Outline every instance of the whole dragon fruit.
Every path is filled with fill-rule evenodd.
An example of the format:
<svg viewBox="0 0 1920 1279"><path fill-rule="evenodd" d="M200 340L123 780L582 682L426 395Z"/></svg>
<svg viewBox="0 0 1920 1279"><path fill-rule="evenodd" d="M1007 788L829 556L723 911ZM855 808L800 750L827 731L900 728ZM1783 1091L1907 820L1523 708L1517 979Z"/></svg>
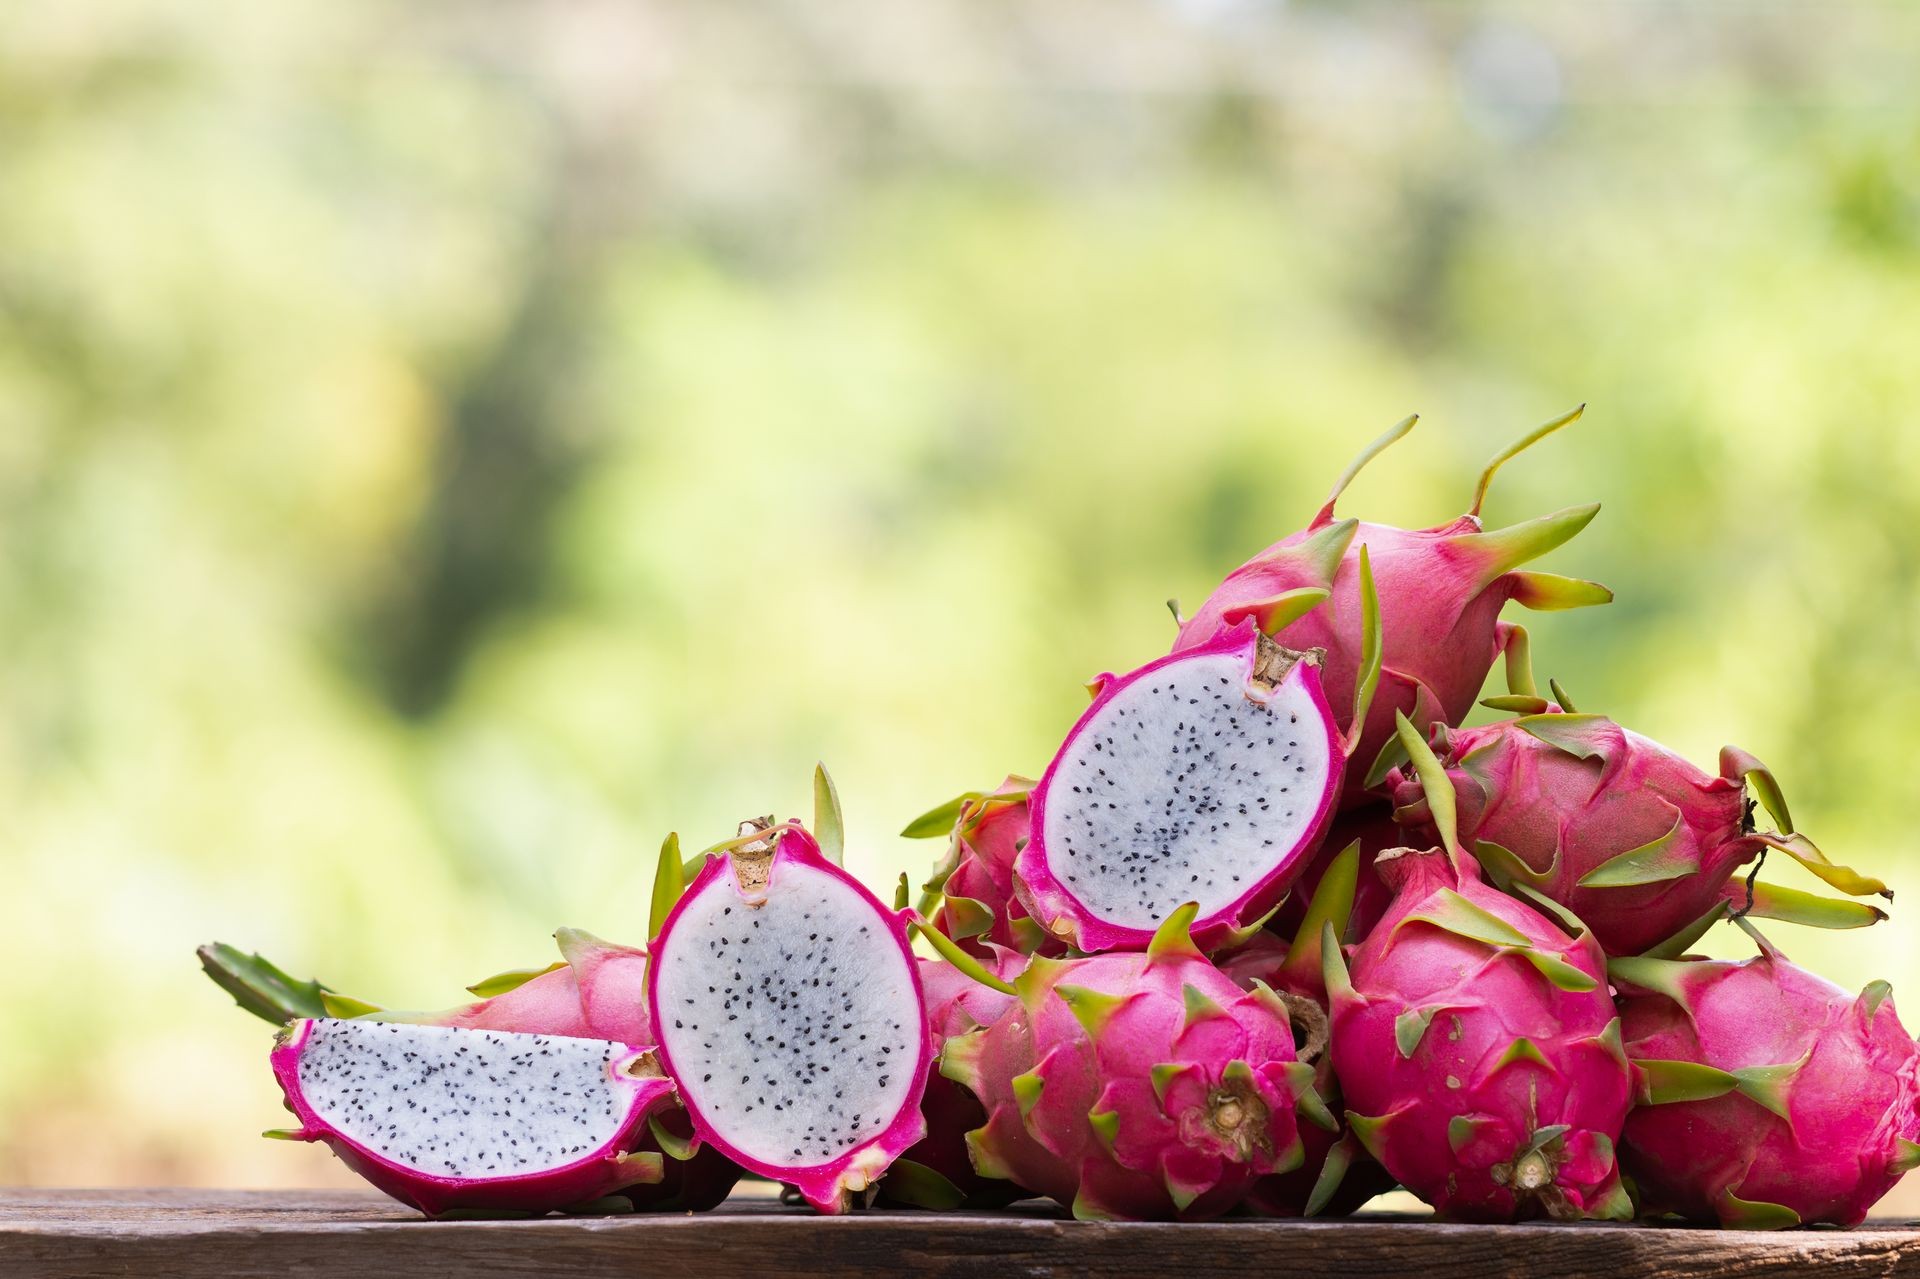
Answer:
<svg viewBox="0 0 1920 1279"><path fill-rule="evenodd" d="M645 1003L646 954L641 950L602 940L580 929L563 928L555 933L564 962L545 969L501 974L469 988L486 996L475 1002L436 1012L394 1011L342 995L314 980L298 981L264 959L216 942L199 949L203 970L243 1008L277 1025L304 1019L338 1018L650 1045L655 1042ZM671 1099L651 1111L634 1153L656 1156L657 1176L615 1190L636 1209L664 1211L705 1211L725 1200L739 1178L740 1170L716 1150L696 1142L685 1111Z"/></svg>
<svg viewBox="0 0 1920 1279"><path fill-rule="evenodd" d="M1629 1217L1632 1209L1618 1177L1614 1150L1631 1100L1631 1077L1604 974L1604 957L1591 934L1562 924L1484 883L1442 819L1443 849L1388 851L1376 863L1395 896L1388 913L1345 964L1329 926L1322 949L1332 1012L1333 1062L1353 1130L1398 1182L1450 1218L1483 1221ZM1403 716L1400 730L1417 758L1418 737Z"/></svg>
<svg viewBox="0 0 1920 1279"><path fill-rule="evenodd" d="M928 1135L898 1158L879 1185L879 1202L934 1209L1001 1207L1026 1193L1010 1182L980 1176L972 1166L966 1135L986 1123L986 1112L972 1092L940 1074L937 1060L930 1071L921 1105ZM930 1021L938 1044L991 1024L1018 1003L1016 997L981 980L984 972L968 972L945 960L917 958ZM993 955L990 970L996 974L1015 975L1024 964L1020 956L1004 950Z"/></svg>
<svg viewBox="0 0 1920 1279"><path fill-rule="evenodd" d="M967 1137L976 1170L1057 1200L1081 1219L1207 1219L1239 1204L1258 1178L1299 1166L1302 1153L1295 1108L1332 1124L1311 1089L1312 1068L1297 1061L1288 1007L1269 991L1244 992L1200 954L1187 930L1195 909L1188 904L1159 930L1147 951L1058 959L1034 956L1013 984L1021 1003L985 1027L949 1041L942 1055L942 1072L974 1093L989 1114L985 1124Z"/></svg>
<svg viewBox="0 0 1920 1279"><path fill-rule="evenodd" d="M1631 958L1614 961L1609 970L1620 989L1625 1051L1644 1076L1642 1103L1627 1120L1620 1153L1648 1211L1676 1213L1693 1221L1733 1228L1775 1228L1817 1223L1856 1226L1904 1173L1920 1165L1920 1055L1899 1021L1886 982L1874 982L1857 996L1790 962L1761 937L1762 954L1741 962Z"/></svg>
<svg viewBox="0 0 1920 1279"><path fill-rule="evenodd" d="M1198 646L1155 661L1123 677L1102 676L1096 694L1031 793L1031 837L1015 859L1015 892L1047 933L1085 952L1141 947L1179 906L1194 901L1200 910L1193 934L1206 949L1246 936L1281 899L1317 847L1333 813L1351 740L1341 735L1320 684L1319 654L1282 649L1247 619ZM1381 638L1371 610L1363 624L1377 666ZM1361 720L1375 681L1362 677L1356 695ZM1371 602L1371 576L1362 551L1363 595Z"/></svg>
<svg viewBox="0 0 1920 1279"><path fill-rule="evenodd" d="M1778 786L1757 759L1730 746L1721 752L1719 776L1710 776L1664 747L1599 715L1570 713L1549 705L1546 710L1474 729L1434 728L1432 738L1459 833L1497 884L1526 886L1568 908L1591 928L1609 955L1637 954L1669 938L1731 896L1739 906L1829 927L1852 927L1885 917L1873 908L1769 887L1762 902L1731 882L1736 870L1770 848L1787 854L1829 884L1851 894L1888 893L1885 884L1831 863L1805 835L1795 834ZM1427 788L1413 770L1402 767L1391 777L1397 820L1414 830L1432 831ZM1779 834L1754 829L1750 785L1781 827Z"/></svg>
<svg viewBox="0 0 1920 1279"><path fill-rule="evenodd" d="M1412 530L1333 517L1338 498L1363 466L1414 426L1411 416L1372 443L1344 472L1307 528L1275 543L1232 572L1180 628L1174 651L1193 649L1250 617L1269 635L1291 648L1325 650L1324 677L1329 700L1344 712L1369 667L1361 631L1360 547L1369 550L1377 580L1384 645L1379 694L1363 714L1345 778L1343 806L1360 804L1396 758L1394 716L1403 713L1423 730L1433 723L1458 723L1470 709L1506 639L1498 615L1509 600L1531 609L1563 609L1607 603L1612 593L1598 584L1545 573L1514 570L1576 536L1598 512L1598 505L1578 506L1498 530L1483 530L1480 511L1493 477L1504 461L1581 415L1579 409L1534 431L1498 455L1484 468L1467 514L1435 528ZM1336 727L1344 734L1350 726L1343 715Z"/></svg>
<svg viewBox="0 0 1920 1279"><path fill-rule="evenodd" d="M1373 857L1355 840L1316 868L1317 886L1310 901L1294 910L1298 922L1291 941L1265 929L1244 945L1215 957L1218 968L1244 990L1271 989L1287 1004L1294 1025L1297 1057L1314 1069L1314 1092L1337 1115L1339 1091L1331 1060L1328 1011L1322 959L1323 929L1330 924L1337 939L1347 937L1354 922L1356 877L1372 875ZM1380 1165L1368 1157L1343 1121L1331 1130L1316 1124L1301 1126L1304 1159L1300 1168L1259 1178L1241 1204L1244 1211L1271 1217L1338 1216L1350 1214L1395 1184ZM1302 894L1297 887L1290 904Z"/></svg>
<svg viewBox="0 0 1920 1279"><path fill-rule="evenodd" d="M891 911L823 853L814 838L795 821L773 827L755 821L741 837L715 850L667 916L651 948L648 1001L663 1066L675 1082L696 1134L743 1167L792 1185L822 1212L843 1212L927 1131L919 1108L933 1049L925 1002L906 931L906 911Z"/></svg>
<svg viewBox="0 0 1920 1279"><path fill-rule="evenodd" d="M434 1217L456 1210L544 1212L600 1200L637 1183L659 1182L664 1172L660 1153L640 1151L650 1115L670 1102L673 1084L662 1075L650 1048L600 1040L379 1021L323 1019L297 1021L280 1032L272 1066L300 1127L271 1135L326 1143L342 1161L384 1192Z"/></svg>
<svg viewBox="0 0 1920 1279"><path fill-rule="evenodd" d="M936 928L979 959L991 960L994 946L1020 953L1064 954L1065 945L1045 934L1014 894L1014 861L1029 839L1030 797L1035 782L1012 774L993 792L969 792L919 817L902 832L911 838L941 835L949 837L948 851L926 884L920 910Z"/></svg>

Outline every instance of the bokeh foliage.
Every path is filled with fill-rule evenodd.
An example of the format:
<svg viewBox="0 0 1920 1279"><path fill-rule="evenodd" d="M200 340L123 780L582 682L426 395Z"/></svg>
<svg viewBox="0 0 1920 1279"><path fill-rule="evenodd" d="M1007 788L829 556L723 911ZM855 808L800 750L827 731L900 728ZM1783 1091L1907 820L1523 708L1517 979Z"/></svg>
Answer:
<svg viewBox="0 0 1920 1279"><path fill-rule="evenodd" d="M1127 667L1165 648L1167 595L1197 600L1226 568L1304 519L1352 450L1409 410L1428 420L1354 486L1347 511L1409 524L1457 514L1486 454L1582 399L1587 420L1508 468L1488 512L1502 520L1597 498L1602 517L1548 566L1614 585L1612 608L1535 619L1537 661L1580 697L1703 761L1734 740L1774 765L1805 828L1840 858L1920 892L1908 820L1920 705L1920 104L1909 83L1920 18L1906 5L1265 4L1247 0L1082 5L408 5L336 0L216 7L175 0L0 6L0 548L0 1181L310 1181L332 1166L251 1136L276 1120L263 1033L195 973L192 945L219 936L389 1004L443 1005L484 973L543 960L555 924L637 938L660 834L706 843L747 814L804 812L813 760L828 760L849 809L852 863L878 885L933 855L893 832L937 799L1042 765L1096 669ZM1873 933L1782 938L1838 980L1920 989L1920 933L1904 911Z"/></svg>

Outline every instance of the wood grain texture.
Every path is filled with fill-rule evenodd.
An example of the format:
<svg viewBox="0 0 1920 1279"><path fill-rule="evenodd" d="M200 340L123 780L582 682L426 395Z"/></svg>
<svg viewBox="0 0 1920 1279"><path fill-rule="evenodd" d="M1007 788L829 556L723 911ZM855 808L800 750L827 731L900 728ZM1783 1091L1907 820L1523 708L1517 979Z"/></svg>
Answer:
<svg viewBox="0 0 1920 1279"><path fill-rule="evenodd" d="M888 1274L1016 1279L1032 1276L1419 1276L1423 1279L1595 1276L1617 1279L1801 1276L1812 1265L1825 1276L1920 1276L1920 1230L1906 1223L1876 1223L1860 1230L1770 1234L1594 1225L1478 1227L1379 1217L1330 1222L1235 1221L1184 1226L1072 1222L1037 1208L993 1214L863 1213L831 1220L766 1202L736 1202L710 1214L428 1223L371 1194L354 1192L64 1191L0 1190L0 1276L71 1279L129 1275L274 1277L403 1274L412 1279L532 1275L705 1277Z"/></svg>

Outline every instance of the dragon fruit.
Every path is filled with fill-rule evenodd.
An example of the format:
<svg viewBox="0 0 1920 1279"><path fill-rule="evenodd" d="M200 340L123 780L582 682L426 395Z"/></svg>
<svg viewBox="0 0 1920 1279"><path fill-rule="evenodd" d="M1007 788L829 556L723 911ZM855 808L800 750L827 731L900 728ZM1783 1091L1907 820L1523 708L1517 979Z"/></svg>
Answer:
<svg viewBox="0 0 1920 1279"><path fill-rule="evenodd" d="M1538 700L1539 712L1473 729L1434 728L1431 735L1459 832L1497 885L1525 885L1568 908L1591 928L1609 955L1637 954L1672 936L1731 896L1760 913L1831 927L1852 927L1885 918L1873 907L1769 887L1753 898L1731 880L1736 870L1770 848L1784 852L1833 887L1855 895L1888 894L1885 884L1831 863L1805 835L1796 834L1778 786L1757 759L1730 746L1721 752L1719 776L1710 776L1670 750L1599 715L1572 713ZM1412 829L1432 831L1426 788L1420 778L1404 767L1391 777L1397 820ZM1755 830L1749 786L1774 816L1779 833ZM1518 695L1497 700L1507 707L1526 700Z"/></svg>
<svg viewBox="0 0 1920 1279"><path fill-rule="evenodd" d="M1189 903L1169 918L1145 951L1062 959L1034 956L1012 984L1021 1003L986 1026L948 1041L941 1071L977 1096L989 1118L967 1138L976 1171L1058 1200L1079 1218L1196 1220L1215 1217L1237 1205L1260 1177L1298 1167L1303 1156L1295 1107L1330 1126L1332 1121L1311 1090L1312 1067L1298 1061L1287 1006L1269 990L1243 991L1201 955L1188 930L1196 909Z"/></svg>
<svg viewBox="0 0 1920 1279"><path fill-rule="evenodd" d="M323 1019L298 1021L280 1033L272 1068L301 1127L273 1135L328 1144L339 1158L377 1188L433 1217L457 1210L542 1212L597 1201L636 1183L658 1182L664 1173L661 1154L637 1149L648 1133L648 1118L671 1099L672 1088L647 1047L588 1039L376 1021Z"/></svg>
<svg viewBox="0 0 1920 1279"><path fill-rule="evenodd" d="M654 1039L645 1004L646 952L603 940L578 929L562 928L554 934L565 961L546 969L502 974L469 988L486 998L439 1012L400 1012L339 994L315 980L297 981L264 959L218 943L200 948L199 955L205 972L245 1009L277 1025L301 1019L331 1017L650 1045ZM636 1209L704 1211L727 1199L741 1171L720 1153L695 1141L686 1113L676 1104L665 1104L652 1110L635 1153L661 1156L659 1177L614 1191Z"/></svg>
<svg viewBox="0 0 1920 1279"><path fill-rule="evenodd" d="M1632 1210L1617 1173L1615 1148L1631 1099L1631 1077L1597 942L1570 917L1558 921L1483 882L1473 860L1460 851L1443 802L1438 805L1443 848L1389 850L1375 864L1395 895L1388 913L1345 964L1329 925L1322 944L1332 1015L1333 1062L1355 1134L1399 1182L1446 1216L1467 1220L1626 1218ZM1404 716L1398 722L1409 752L1419 761L1425 746Z"/></svg>
<svg viewBox="0 0 1920 1279"><path fill-rule="evenodd" d="M993 946L1021 953L1063 954L1065 945L1047 936L1014 895L1014 861L1029 839L1031 779L1011 775L992 792L969 792L919 817L902 833L909 838L943 835L949 837L948 851L925 886L919 913L930 917L933 926L979 959L991 959Z"/></svg>
<svg viewBox="0 0 1920 1279"><path fill-rule="evenodd" d="M1270 546L1233 572L1180 627L1174 650L1186 652L1250 617L1275 640L1295 649L1323 648L1326 692L1335 707L1353 706L1354 690L1370 669L1362 636L1358 550L1371 550L1385 646L1379 677L1381 691L1361 718L1345 781L1342 806L1360 805L1397 757L1393 717L1402 712L1423 730L1435 722L1456 723L1470 710L1506 638L1497 616L1509 600L1531 609L1563 609L1607 603L1612 593L1596 583L1516 568L1570 540L1594 518L1598 505L1576 506L1507 528L1484 531L1479 513L1493 477L1504 461L1581 415L1578 408L1501 451L1484 469L1468 512L1446 524L1420 531L1333 517L1337 501L1361 467L1414 426L1411 416L1372 443L1337 480L1326 502L1306 528Z"/></svg>
<svg viewBox="0 0 1920 1279"><path fill-rule="evenodd" d="M904 912L890 911L822 852L819 844L797 821L774 827L755 821L743 835L716 850L667 916L651 948L648 1000L664 1069L674 1078L696 1134L743 1167L790 1184L821 1212L843 1212L926 1132L919 1104L934 1051L921 984L909 947Z"/></svg>
<svg viewBox="0 0 1920 1279"><path fill-rule="evenodd" d="M1318 652L1298 653L1275 644L1248 619L1203 644L1155 661L1123 677L1102 676L1096 695L1031 793L1031 837L1015 859L1015 889L1023 905L1048 933L1085 952L1144 946L1158 923L1189 900L1200 907L1194 935L1209 950L1248 933L1281 899L1318 845L1332 816L1351 740L1342 737L1321 686ZM1381 639L1372 610L1363 623L1376 671ZM1364 719L1375 680L1362 676L1353 723ZM1360 558L1364 597L1373 599L1365 551Z"/></svg>
<svg viewBox="0 0 1920 1279"><path fill-rule="evenodd" d="M1609 969L1620 990L1625 1050L1643 1074L1642 1103L1627 1120L1620 1153L1647 1209L1732 1228L1775 1228L1817 1223L1856 1226L1904 1173L1920 1165L1920 1054L1898 1019L1886 982L1871 983L1858 997L1787 960L1755 932L1763 953L1741 962L1639 958L1616 959Z"/></svg>
<svg viewBox="0 0 1920 1279"><path fill-rule="evenodd" d="M1322 928L1331 923L1336 938L1346 936L1356 921L1356 879L1372 876L1373 855L1355 839L1316 868L1316 887L1309 902L1295 908L1297 922L1291 942L1265 929L1246 944L1215 958L1220 970L1244 990L1271 989L1287 1004L1294 1024L1297 1057L1314 1068L1314 1091L1328 1107L1337 1107L1339 1093L1331 1062L1327 995L1323 979ZM1301 1168L1258 1179L1243 1202L1242 1210L1271 1217L1345 1216L1394 1186L1391 1177L1368 1156L1343 1122L1331 1130L1312 1124L1301 1127L1304 1156ZM1303 895L1297 887L1288 904Z"/></svg>
<svg viewBox="0 0 1920 1279"><path fill-rule="evenodd" d="M937 1060L930 1069L922 1104L928 1135L897 1159L880 1185L879 1202L934 1209L1001 1207L1025 1194L1009 1181L981 1177L973 1168L966 1141L967 1133L984 1125L988 1116L976 1097L964 1087L940 1074ZM945 960L916 958L927 1001L929 1020L939 1044L993 1023L1018 1002L1014 996ZM996 976L1017 973L1024 964L1020 956L1003 950L991 955L989 968Z"/></svg>

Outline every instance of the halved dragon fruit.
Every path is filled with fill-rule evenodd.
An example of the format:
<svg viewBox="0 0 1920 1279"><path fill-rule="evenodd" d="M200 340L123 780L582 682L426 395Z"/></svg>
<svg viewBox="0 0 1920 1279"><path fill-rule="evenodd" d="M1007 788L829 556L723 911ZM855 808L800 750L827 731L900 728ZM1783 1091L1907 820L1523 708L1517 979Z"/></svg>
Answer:
<svg viewBox="0 0 1920 1279"><path fill-rule="evenodd" d="M1349 970L1329 926L1322 947L1332 1011L1333 1061L1354 1131L1397 1181L1446 1216L1468 1220L1627 1218L1632 1209L1617 1172L1615 1148L1631 1100L1631 1077L1598 943L1571 916L1556 920L1484 883L1473 860L1460 851L1437 780L1434 797L1443 848L1389 850L1376 864L1396 896L1386 916L1354 952ZM1404 715L1398 728L1423 777L1435 778L1439 770Z"/></svg>
<svg viewBox="0 0 1920 1279"><path fill-rule="evenodd" d="M1920 1165L1920 1054L1899 1020L1886 982L1874 982L1857 996L1790 962L1751 928L1763 951L1758 957L1740 962L1630 958L1613 961L1609 971L1620 988L1625 1050L1642 1074L1642 1103L1627 1120L1620 1153L1648 1212L1673 1212L1698 1222L1733 1228L1778 1228L1818 1223L1857 1226L1903 1174Z"/></svg>
<svg viewBox="0 0 1920 1279"><path fill-rule="evenodd" d="M1187 902L1198 903L1194 938L1207 950L1246 932L1279 902L1318 845L1335 809L1351 738L1343 737L1321 686L1318 651L1300 653L1278 646L1248 619L1195 647L1155 661L1123 677L1102 676L1094 702L1078 720L1031 794L1031 838L1015 860L1016 891L1029 912L1052 935L1085 952L1142 948L1162 921ZM1361 677L1350 722L1364 722L1375 679ZM1363 626L1377 677L1381 637L1370 607ZM1364 598L1372 604L1371 576L1364 550L1361 559Z"/></svg>
<svg viewBox="0 0 1920 1279"><path fill-rule="evenodd" d="M1759 884L1751 888L1732 882L1736 871L1769 849L1779 850L1843 893L1891 895L1883 883L1833 863L1804 835L1797 833L1774 776L1752 755L1729 746L1721 752L1718 776L1708 774L1663 746L1597 714L1582 714L1537 696L1521 643L1508 667L1510 696L1488 700L1497 708L1526 710L1519 717L1476 728L1434 727L1431 734L1460 836L1497 885L1527 887L1573 911L1612 955L1633 955L1666 940L1728 899L1741 911L1827 927L1858 927L1886 917L1873 907ZM1399 823L1431 835L1427 784L1407 768L1390 777ZM1750 789L1776 820L1777 833L1755 829Z"/></svg>
<svg viewBox="0 0 1920 1279"><path fill-rule="evenodd" d="M199 948L203 969L245 1009L276 1025L311 1018L329 1017L647 1044L654 1039L645 1004L645 952L602 940L578 929L562 928L554 934L565 961L549 968L497 975L468 989L486 996L474 1002L437 1012L394 1011L342 995L314 980L298 981L262 958L218 943ZM630 1184L615 1192L638 1210L706 1211L727 1199L741 1171L717 1151L696 1141L684 1110L669 1101L650 1114L634 1155L661 1155L659 1178Z"/></svg>
<svg viewBox="0 0 1920 1279"><path fill-rule="evenodd" d="M1195 909L1188 903L1169 919L1143 954L1126 952L1061 959L1034 956L1012 984L1021 1002L983 1028L947 1041L941 1071L978 1096L989 1117L968 1139L975 1170L1058 1200L1080 1218L1199 1220L1217 1216L1238 1204L1260 1177L1298 1167L1302 1156L1296 1109L1331 1127L1332 1120L1312 1092L1312 1068L1297 1061L1288 1006L1270 990L1243 991L1200 954L1187 930Z"/></svg>
<svg viewBox="0 0 1920 1279"><path fill-rule="evenodd" d="M673 1089L647 1047L600 1040L376 1021L319 1019L296 1022L282 1033L271 1063L300 1128L276 1135L328 1144L339 1158L377 1188L433 1217L457 1210L543 1212L599 1200L636 1183L659 1182L663 1171L660 1154L640 1151L650 1115L669 1102Z"/></svg>
<svg viewBox="0 0 1920 1279"><path fill-rule="evenodd" d="M1404 712L1423 732L1432 722L1457 723L1471 708L1507 637L1498 615L1509 601L1534 609L1564 609L1607 603L1612 593L1596 583L1516 568L1575 537L1597 514L1598 504L1570 508L1502 529L1483 530L1480 510L1498 467L1529 446L1579 417L1580 408L1537 429L1493 458L1482 473L1468 512L1446 524L1420 531L1333 517L1336 502L1362 467L1414 426L1411 416L1370 444L1339 477L1323 506L1306 528L1275 543L1232 572L1180 628L1174 651L1194 649L1251 617L1266 634L1295 649L1323 649L1326 693L1342 716L1336 726L1344 734L1357 686L1377 667L1381 694L1360 711L1342 805L1360 804L1396 759L1394 716ZM1363 636L1359 550L1370 550L1378 588L1385 657L1372 659Z"/></svg>
<svg viewBox="0 0 1920 1279"><path fill-rule="evenodd" d="M842 1212L926 1132L919 1105L933 1048L923 993L906 932L907 912L889 910L845 871L825 858L813 837L796 822L775 826L755 822L741 838L717 849L672 910L651 947L649 1003L663 1065L676 1082L696 1134L745 1168L794 1185L820 1212Z"/></svg>

